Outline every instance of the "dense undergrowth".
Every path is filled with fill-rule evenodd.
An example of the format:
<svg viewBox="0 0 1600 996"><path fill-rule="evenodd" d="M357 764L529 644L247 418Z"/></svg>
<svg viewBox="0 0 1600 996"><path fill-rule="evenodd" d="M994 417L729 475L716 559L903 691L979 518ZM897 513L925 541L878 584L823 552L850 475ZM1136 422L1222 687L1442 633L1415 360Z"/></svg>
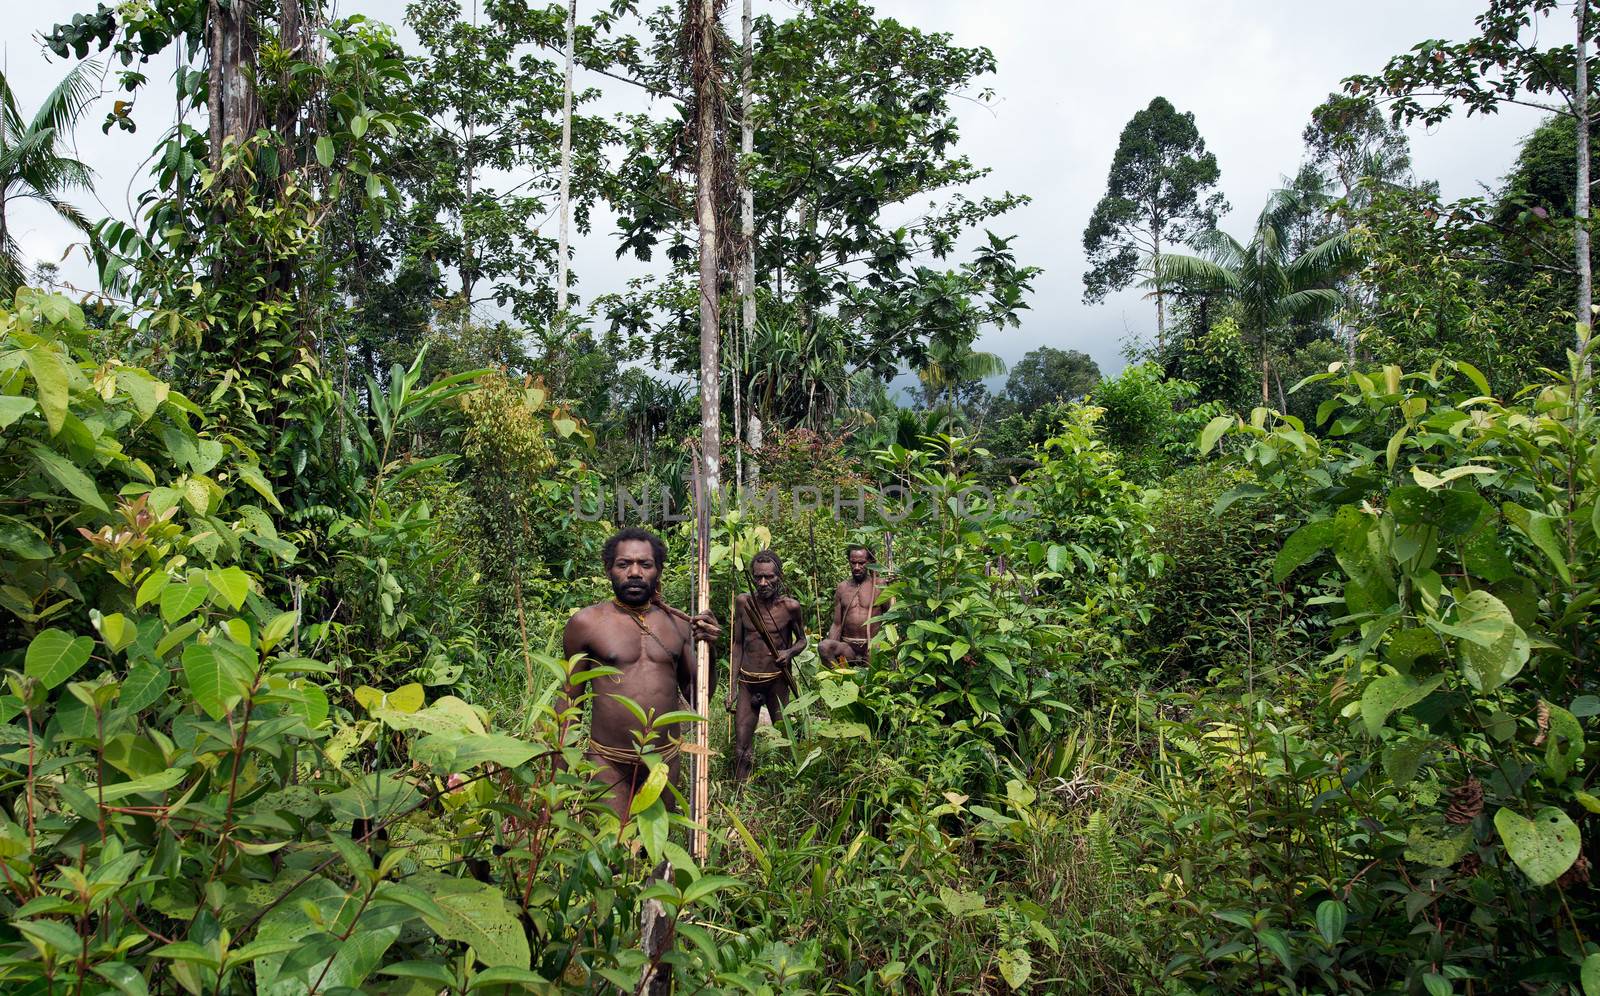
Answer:
<svg viewBox="0 0 1600 996"><path fill-rule="evenodd" d="M581 435L534 385L476 371L427 380L419 363L371 386L374 420L343 412L350 439L316 509L297 506L257 453L199 403L115 356L65 299L24 291L0 317L0 456L5 670L0 974L8 992L399 993L634 990L651 967L639 944L641 905L660 899L675 924L669 965L680 992L1558 992L1600 972L1588 854L1594 853L1596 525L1600 525L1600 446L1583 365L1502 402L1467 364L1327 374L1326 434L1267 411L1214 417L1179 468L1135 484L1100 437L1097 408L1072 408L1013 494L977 491L984 454L957 436L887 446L848 468L853 480L911 485L919 499L894 526L893 604L872 669L821 669L808 653L789 722L760 731L758 778L737 791L718 778L709 865L691 861L664 777L652 781L623 825L601 814L551 700L566 667L551 651L566 610L601 593L589 579L486 591L505 545L474 517L552 515L583 465ZM816 544L839 545L840 524L779 510L720 522L717 600L730 596L739 561L770 542L791 561L789 585L814 613L833 582ZM605 528L578 515L561 541L576 560ZM419 452L399 442L422 423L463 453ZM519 474L536 488L487 493L482 482ZM667 575L669 598L687 596L682 562Z"/></svg>

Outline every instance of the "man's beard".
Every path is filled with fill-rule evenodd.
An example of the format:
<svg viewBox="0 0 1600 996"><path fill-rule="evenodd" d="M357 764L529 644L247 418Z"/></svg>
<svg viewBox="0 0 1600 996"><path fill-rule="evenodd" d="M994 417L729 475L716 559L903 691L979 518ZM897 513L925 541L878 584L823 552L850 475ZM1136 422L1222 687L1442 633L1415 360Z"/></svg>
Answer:
<svg viewBox="0 0 1600 996"><path fill-rule="evenodd" d="M658 583L644 582L622 582L612 581L614 595L618 601L630 606L637 607L645 605L652 600L658 589Z"/></svg>
<svg viewBox="0 0 1600 996"><path fill-rule="evenodd" d="M758 598L764 602L773 602L776 598L780 589L780 585L774 584L764 590L759 586L754 586L754 590Z"/></svg>

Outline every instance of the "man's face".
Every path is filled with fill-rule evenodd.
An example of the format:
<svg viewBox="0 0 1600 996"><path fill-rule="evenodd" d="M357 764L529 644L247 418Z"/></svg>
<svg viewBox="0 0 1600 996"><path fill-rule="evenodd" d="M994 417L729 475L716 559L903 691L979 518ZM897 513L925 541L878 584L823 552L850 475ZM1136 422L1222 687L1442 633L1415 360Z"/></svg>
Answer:
<svg viewBox="0 0 1600 996"><path fill-rule="evenodd" d="M858 582L864 581L868 574L869 561L867 552L863 550L853 550L847 555L852 579Z"/></svg>
<svg viewBox="0 0 1600 996"><path fill-rule="evenodd" d="M774 598L778 587L778 580L776 566L769 561L759 561L752 567L752 581L755 591L762 600L769 601Z"/></svg>
<svg viewBox="0 0 1600 996"><path fill-rule="evenodd" d="M659 585L661 566L655 559L651 544L643 540L627 540L618 544L613 562L606 570L616 598L625 604L637 607L648 603L656 592Z"/></svg>

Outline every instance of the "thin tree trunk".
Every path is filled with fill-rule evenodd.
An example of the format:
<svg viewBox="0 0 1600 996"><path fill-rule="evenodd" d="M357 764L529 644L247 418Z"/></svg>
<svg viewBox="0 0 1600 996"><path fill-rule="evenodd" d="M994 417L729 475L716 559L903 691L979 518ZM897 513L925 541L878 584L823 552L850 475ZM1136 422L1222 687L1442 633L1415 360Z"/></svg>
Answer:
<svg viewBox="0 0 1600 996"><path fill-rule="evenodd" d="M565 43L565 77L563 99L562 139L559 190L559 226L557 320L565 331L568 304L570 217L571 146L576 6L576 0L569 0L567 15Z"/></svg>
<svg viewBox="0 0 1600 996"><path fill-rule="evenodd" d="M1577 176L1575 188L1575 252L1578 277L1577 322L1584 326L1592 326L1592 270L1589 223L1590 213L1590 117L1588 103L1588 0L1577 0L1577 44L1575 64L1576 73L1574 103L1577 144L1576 160Z"/></svg>
<svg viewBox="0 0 1600 996"><path fill-rule="evenodd" d="M754 340L756 314L755 289L755 254L753 190L741 162L741 232L744 244L740 285L742 345L747 361L749 344ZM741 74L741 155L747 159L753 153L754 125L751 115L753 83L753 24L751 0L743 0L741 21L742 33ZM753 451L760 447L761 428L759 416L753 401L750 407L747 440ZM751 458L748 478L753 485L759 483L760 467L757 459Z"/></svg>
<svg viewBox="0 0 1600 996"><path fill-rule="evenodd" d="M1164 291L1161 279L1161 243L1159 226L1153 231L1154 247L1152 255L1152 266L1155 277L1155 287L1154 291L1157 311L1157 342L1158 352L1164 351Z"/></svg>
<svg viewBox="0 0 1600 996"><path fill-rule="evenodd" d="M692 6L695 57L692 61L696 92L698 165L696 211L700 241L699 275L701 456L703 472L700 476L703 500L697 516L699 539L697 614L710 611L707 556L709 525L709 506L720 492L720 356L719 245L715 188L717 173L716 153L718 100L713 99L719 83L716 57L716 0L694 0ZM704 824L708 802L708 739L705 721L695 724L698 753L693 793L694 817L701 828L693 832L693 851L697 860L703 861L708 851ZM710 645L698 641L694 709L702 716L709 716Z"/></svg>

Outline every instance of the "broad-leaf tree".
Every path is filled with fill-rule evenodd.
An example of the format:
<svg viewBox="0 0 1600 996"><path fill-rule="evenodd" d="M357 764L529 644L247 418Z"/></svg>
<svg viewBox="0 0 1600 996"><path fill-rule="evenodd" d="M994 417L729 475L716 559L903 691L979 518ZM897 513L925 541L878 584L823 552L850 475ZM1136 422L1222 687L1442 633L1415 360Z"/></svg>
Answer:
<svg viewBox="0 0 1600 996"><path fill-rule="evenodd" d="M1022 411L1028 411L1053 401L1073 400L1085 396L1101 380L1101 372L1096 362L1087 354L1077 350L1065 350L1044 346L1029 352L1012 367L1002 396Z"/></svg>
<svg viewBox="0 0 1600 996"><path fill-rule="evenodd" d="M1419 120L1431 126L1450 116L1457 107L1465 107L1468 114L1493 114L1505 105L1529 106L1574 120L1576 137L1573 209L1574 269L1577 275L1575 310L1579 323L1592 323L1592 263L1589 231L1591 98L1594 86L1591 47L1595 31L1595 4L1590 0L1492 0L1476 20L1479 34L1460 43L1432 38L1391 59L1380 73L1348 77L1344 83L1350 94L1389 104L1395 122Z"/></svg>
<svg viewBox="0 0 1600 996"><path fill-rule="evenodd" d="M1097 205L1083 234L1083 244L1090 266L1084 275L1084 302L1095 303L1143 278L1147 281L1160 273L1160 259L1169 248L1213 227L1228 207L1222 194L1213 190L1221 176L1215 155L1207 151L1191 112L1181 113L1164 97L1156 97L1125 125L1108 174L1107 191ZM1151 285L1156 302L1158 348L1165 343L1165 287L1158 281Z"/></svg>

